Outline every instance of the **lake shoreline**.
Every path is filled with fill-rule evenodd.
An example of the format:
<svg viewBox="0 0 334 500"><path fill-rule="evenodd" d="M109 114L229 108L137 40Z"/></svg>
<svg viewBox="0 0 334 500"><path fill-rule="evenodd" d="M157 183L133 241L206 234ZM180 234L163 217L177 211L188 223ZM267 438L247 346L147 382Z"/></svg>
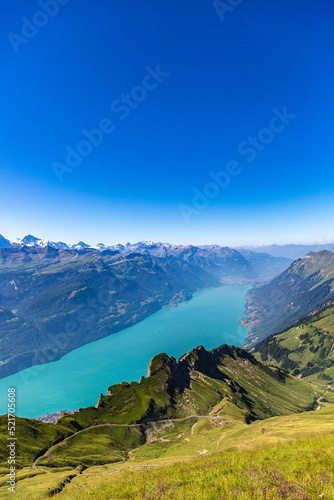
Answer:
<svg viewBox="0 0 334 500"><path fill-rule="evenodd" d="M70 352L57 361L46 364L34 366L0 381L0 387L18 386L18 416L36 418L54 413L65 407L73 410L95 404L100 393L106 393L108 386L125 381L139 381L141 376L146 375L147 366L152 357L161 352L165 352L169 355L178 358L198 345L203 345L207 350L225 344L241 346L247 336L247 329L238 324L245 309L245 296L251 285L246 285L229 285L205 288L194 293L190 299L178 302L177 307L161 308L138 323L102 339L92 342Z"/></svg>

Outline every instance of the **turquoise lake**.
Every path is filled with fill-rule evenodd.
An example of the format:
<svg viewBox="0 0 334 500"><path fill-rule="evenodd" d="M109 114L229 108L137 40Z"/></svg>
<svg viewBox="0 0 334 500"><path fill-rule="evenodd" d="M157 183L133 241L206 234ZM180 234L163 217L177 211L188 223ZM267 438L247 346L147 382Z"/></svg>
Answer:
<svg viewBox="0 0 334 500"><path fill-rule="evenodd" d="M71 352L58 361L29 368L9 377L0 380L0 414L7 414L7 391L9 387L16 387L17 408L16 416L35 418L61 410L72 410L96 404L100 393L106 394L107 389L110 385L124 381L139 381L142 375L146 376L148 363L154 355L163 352L178 358L199 345L203 345L208 350L223 344L232 344L240 347L247 335L248 329L238 324L243 315L246 303L245 298L249 285L244 286L230 286L208 289L195 293L190 301L180 303L177 307L164 308L135 325L103 339L86 345Z"/></svg>

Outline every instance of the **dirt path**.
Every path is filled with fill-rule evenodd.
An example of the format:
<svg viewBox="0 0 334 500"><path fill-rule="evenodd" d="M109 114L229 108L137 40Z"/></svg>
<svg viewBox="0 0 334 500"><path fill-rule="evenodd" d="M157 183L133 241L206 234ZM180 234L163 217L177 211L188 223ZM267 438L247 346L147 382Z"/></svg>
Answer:
<svg viewBox="0 0 334 500"><path fill-rule="evenodd" d="M321 409L321 400L327 395L329 391L326 391L324 394L317 399L318 407L315 409L317 410Z"/></svg>
<svg viewBox="0 0 334 500"><path fill-rule="evenodd" d="M60 445L75 436L89 429L100 427L109 427L111 428L116 426L125 427L139 427L144 424L123 424L105 423L107 424L102 424L90 426L68 436L61 441L53 445L42 455L36 458L32 464L32 468L37 471L36 463L38 459L42 458L46 455L54 448L59 445ZM155 421L158 422L168 422L189 420L194 418L198 419L202 418L211 419L216 418L212 416L195 415L187 417L174 419L166 419ZM196 421L192 428L196 425Z"/></svg>
<svg viewBox="0 0 334 500"><path fill-rule="evenodd" d="M196 426L197 422L195 422L191 428L191 433L189 434L193 435L194 427Z"/></svg>

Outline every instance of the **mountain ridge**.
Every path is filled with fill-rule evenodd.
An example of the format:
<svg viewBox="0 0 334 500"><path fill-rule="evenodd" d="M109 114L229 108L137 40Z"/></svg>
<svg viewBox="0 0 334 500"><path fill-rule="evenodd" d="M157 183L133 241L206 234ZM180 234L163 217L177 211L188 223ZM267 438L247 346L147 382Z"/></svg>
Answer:
<svg viewBox="0 0 334 500"><path fill-rule="evenodd" d="M334 254L326 249L319 252L309 252L304 259L298 259L291 264L289 268L268 283L250 290L247 295L246 317L242 319L241 324L250 327L249 335L244 345L247 349L272 334L277 334L305 317L320 311L334 302Z"/></svg>
<svg viewBox="0 0 334 500"><path fill-rule="evenodd" d="M252 354L240 348L224 345L207 352L201 345L176 360L164 353L154 356L149 365L148 375L137 382L116 384L108 388L106 396L101 394L96 405L80 409L72 414L65 414L53 425L30 419L18 418L17 423L21 437L17 451L20 465L24 466L38 457L37 466L58 467L89 465L130 459L129 451L139 446L150 445L153 436L162 437L171 433L171 426L176 426L174 432L178 433L178 425L188 429L199 419L209 419L209 431L230 421L232 428L237 423L241 425L279 415L287 415L312 409L315 403L313 386L292 376L277 368L269 368L255 359ZM86 447L87 439L97 451L100 445L99 436L105 433L108 440L109 457L104 457L105 449L92 456L83 449L78 456L77 449L80 442ZM75 447L62 445L62 441L73 435ZM0 427L5 423L6 415L0 418ZM52 446L52 453L46 452ZM34 448L30 446L34 438Z"/></svg>
<svg viewBox="0 0 334 500"><path fill-rule="evenodd" d="M59 241L55 242L45 239L41 239L29 234L22 239L18 239L12 243L4 238L0 239L0 249L3 241L4 247L9 248L25 247L40 248L51 247L55 249L72 250L78 250L95 249L101 252L106 251L117 251L124 255L132 254L133 252L152 255L159 258L165 258L173 256L198 266L212 274L219 277L237 277L252 280L256 279L267 280L273 277L288 267L292 260L280 257L273 257L268 254L258 253L247 250L240 251L226 246L212 245L176 245L168 243L156 243L149 241L142 241L134 244L128 243L125 245L119 244L106 246L102 242L95 246L91 246L82 241L72 245L67 244Z"/></svg>

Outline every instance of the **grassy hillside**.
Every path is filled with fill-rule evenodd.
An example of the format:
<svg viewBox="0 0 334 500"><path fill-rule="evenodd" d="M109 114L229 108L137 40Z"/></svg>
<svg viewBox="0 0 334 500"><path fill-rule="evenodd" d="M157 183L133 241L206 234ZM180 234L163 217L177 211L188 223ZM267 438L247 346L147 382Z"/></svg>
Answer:
<svg viewBox="0 0 334 500"><path fill-rule="evenodd" d="M333 498L334 492L333 482L334 436L330 435L318 440L311 440L285 444L249 452L220 454L190 463L176 465L159 470L148 470L140 473L130 472L119 473L99 486L86 486L83 491L79 481L58 497L70 500L92 499L96 500L109 499L173 499L185 500L222 499L276 499L305 500L319 498Z"/></svg>
<svg viewBox="0 0 334 500"><path fill-rule="evenodd" d="M253 289L247 295L247 317L243 319L243 324L251 328L249 336L244 345L249 348L270 335L278 333L309 315L319 311L334 303L334 253L325 250L318 253L311 252L304 258L296 261L285 271L267 284Z"/></svg>
<svg viewBox="0 0 334 500"><path fill-rule="evenodd" d="M334 306L330 306L319 313L303 320L293 327L279 334L273 335L265 339L255 346L251 351L259 361L281 367L316 383L324 385L333 383L334 379Z"/></svg>
<svg viewBox="0 0 334 500"><path fill-rule="evenodd" d="M16 436L20 436L17 448L18 452L16 462L16 467L21 468L27 465L31 465L36 456L45 451L54 443L62 440L75 431L69 427L65 427L61 424L57 426L48 424L31 419L15 418L16 428ZM0 417L0 467L8 467L7 458L8 453L7 446L8 442L6 437L9 437L7 429L7 415Z"/></svg>
<svg viewBox="0 0 334 500"><path fill-rule="evenodd" d="M270 368L257 361L253 355L241 349L224 345L209 352L201 346L177 360L162 353L153 358L148 367L148 377L142 377L140 382L124 383L111 386L105 396L101 394L97 406L81 409L71 415L66 414L54 425L27 419L17 419L18 425L17 435L22 435L22 440L18 440L17 451L21 466L30 464L38 457L37 464L53 467L74 467L115 462L130 459L130 451L147 444L149 453L155 453L156 442L165 439L167 449L180 433L187 432L196 424L197 428L207 429L238 424L244 425L259 419L263 419L278 415L286 415L312 409L316 406L315 387L276 368ZM6 432L0 442L1 456L6 457ZM5 430L6 416L0 418L0 422ZM0 465L6 466L5 458Z"/></svg>
<svg viewBox="0 0 334 500"><path fill-rule="evenodd" d="M165 431L165 437L158 441L147 444L134 450L129 461L120 461L99 466L58 468L50 468L38 465L36 471L26 467L18 473L17 491L16 498L23 500L41 499L56 493L55 498L72 500L149 499L237 499L247 498L257 500L334 498L334 475L332 466L334 459L334 405L325 405L321 410L271 418L246 425L236 416L227 418L227 425L217 427L203 419L187 428L180 422L176 437ZM0 499L11 498L2 477L0 481ZM87 441L87 451L91 450Z"/></svg>
<svg viewBox="0 0 334 500"><path fill-rule="evenodd" d="M33 500L52 496L69 499L158 499L163 498L188 499L236 498L277 499L311 498L315 490L325 498L331 498L332 462L334 458L334 406L322 399L318 387L292 376L280 369L263 365L249 352L225 345L208 352L201 346L177 360L164 354L156 355L149 364L147 377L142 377L140 382L124 383L111 386L105 396L101 394L97 406L81 409L73 414L64 414L55 425L17 417L17 498ZM6 486L7 462L6 416L0 418L1 427L0 454L2 458L0 466L0 499L11 498ZM322 448L324 444L322 436L326 436L326 450ZM319 411L310 411L317 406L322 407Z"/></svg>

